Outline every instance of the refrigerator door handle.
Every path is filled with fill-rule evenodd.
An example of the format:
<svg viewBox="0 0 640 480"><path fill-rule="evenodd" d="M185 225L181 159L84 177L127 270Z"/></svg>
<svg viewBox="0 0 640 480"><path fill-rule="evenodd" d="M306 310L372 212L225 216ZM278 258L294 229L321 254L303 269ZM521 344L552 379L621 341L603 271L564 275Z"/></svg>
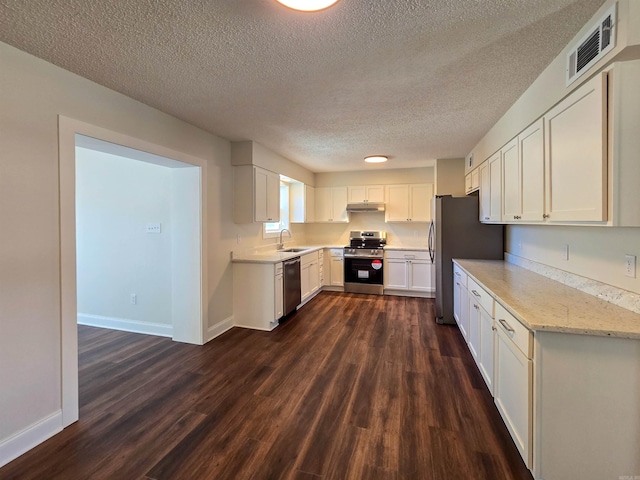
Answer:
<svg viewBox="0 0 640 480"><path fill-rule="evenodd" d="M432 265L434 262L433 241L433 236L434 224L433 219L430 223L428 233L428 246L430 258Z"/></svg>

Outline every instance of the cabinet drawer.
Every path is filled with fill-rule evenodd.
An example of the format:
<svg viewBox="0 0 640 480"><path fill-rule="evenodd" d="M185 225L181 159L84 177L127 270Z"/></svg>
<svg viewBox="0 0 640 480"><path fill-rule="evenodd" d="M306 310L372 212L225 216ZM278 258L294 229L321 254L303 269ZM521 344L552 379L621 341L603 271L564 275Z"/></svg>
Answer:
<svg viewBox="0 0 640 480"><path fill-rule="evenodd" d="M331 249L327 249L329 256L333 257L337 257L342 258L343 256L344 250L341 248L333 248Z"/></svg>
<svg viewBox="0 0 640 480"><path fill-rule="evenodd" d="M387 259L402 260L430 260L429 252L423 251L417 251L395 250L385 250L385 256Z"/></svg>
<svg viewBox="0 0 640 480"><path fill-rule="evenodd" d="M465 271L461 269L458 265L454 264L453 268L454 274L454 280L455 282L459 282L462 287L467 288L467 281L468 277Z"/></svg>
<svg viewBox="0 0 640 480"><path fill-rule="evenodd" d="M318 260L318 253L317 251L301 256L301 267L314 262Z"/></svg>
<svg viewBox="0 0 640 480"><path fill-rule="evenodd" d="M494 299L481 287L470 277L467 280L467 287L469 291L469 296L481 305L487 313L488 312L493 318L494 314Z"/></svg>
<svg viewBox="0 0 640 480"><path fill-rule="evenodd" d="M496 302L495 307L495 314L496 326L502 330L514 343L522 353L526 355L528 358L532 358L532 341L533 337L531 331L523 325L510 313L500 304Z"/></svg>

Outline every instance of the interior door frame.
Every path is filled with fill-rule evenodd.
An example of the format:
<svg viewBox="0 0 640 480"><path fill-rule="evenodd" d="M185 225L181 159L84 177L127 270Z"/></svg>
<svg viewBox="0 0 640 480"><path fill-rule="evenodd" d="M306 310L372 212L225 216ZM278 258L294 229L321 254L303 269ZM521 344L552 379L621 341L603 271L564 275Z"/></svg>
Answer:
<svg viewBox="0 0 640 480"><path fill-rule="evenodd" d="M207 203L207 160L197 157L104 128L59 115L58 120L59 148L59 200L60 222L60 302L61 335L60 342L62 424L63 428L77 421L79 416L78 362L77 313L77 283L76 274L75 159L76 134L79 134L150 153L200 167L200 220L199 251L200 265L199 314L195 320L200 325L191 325L191 337L185 341L200 345L204 344L208 330L207 275L207 264L205 256L207 251L207 221L204 207Z"/></svg>

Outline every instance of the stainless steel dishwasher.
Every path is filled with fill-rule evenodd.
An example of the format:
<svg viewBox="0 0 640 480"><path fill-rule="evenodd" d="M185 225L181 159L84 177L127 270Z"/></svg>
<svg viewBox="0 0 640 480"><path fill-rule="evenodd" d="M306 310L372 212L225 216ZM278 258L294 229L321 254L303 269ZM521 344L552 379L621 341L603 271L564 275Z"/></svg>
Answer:
<svg viewBox="0 0 640 480"><path fill-rule="evenodd" d="M283 262L284 272L284 316L296 310L297 306L301 303L301 287L300 264L300 257L296 257Z"/></svg>

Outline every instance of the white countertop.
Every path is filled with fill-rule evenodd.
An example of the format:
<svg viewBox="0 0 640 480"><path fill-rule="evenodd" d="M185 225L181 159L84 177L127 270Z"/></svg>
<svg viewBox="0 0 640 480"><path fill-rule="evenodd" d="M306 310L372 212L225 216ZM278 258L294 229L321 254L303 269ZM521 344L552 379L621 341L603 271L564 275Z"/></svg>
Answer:
<svg viewBox="0 0 640 480"><path fill-rule="evenodd" d="M640 339L640 314L631 311L615 305L546 277L504 261L492 260L458 260L453 261L464 269L473 279L483 287L525 326L534 331L543 331L600 336Z"/></svg>

